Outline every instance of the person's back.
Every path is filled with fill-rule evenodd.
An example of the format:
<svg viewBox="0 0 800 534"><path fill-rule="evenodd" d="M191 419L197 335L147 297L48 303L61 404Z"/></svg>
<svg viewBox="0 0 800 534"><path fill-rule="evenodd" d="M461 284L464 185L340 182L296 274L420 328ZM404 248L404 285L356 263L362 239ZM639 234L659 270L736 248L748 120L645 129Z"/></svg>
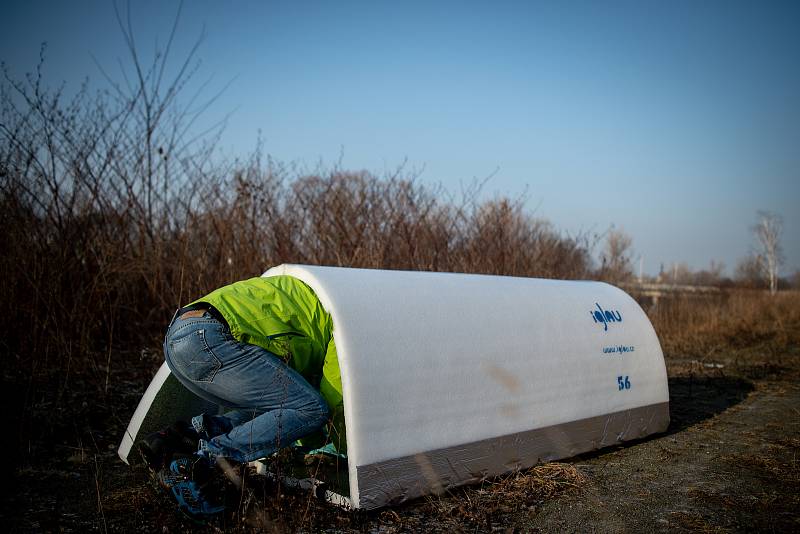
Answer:
<svg viewBox="0 0 800 534"><path fill-rule="evenodd" d="M312 385L320 390L331 411L332 426L329 433L329 439L340 454L346 451L342 387L337 354L333 337L333 321L312 289L302 281L291 276L282 275L269 277L257 277L233 283L218 289L188 305L193 306L203 303L209 304L222 315L235 339L240 342L259 346L281 357L290 367L298 372Z"/></svg>

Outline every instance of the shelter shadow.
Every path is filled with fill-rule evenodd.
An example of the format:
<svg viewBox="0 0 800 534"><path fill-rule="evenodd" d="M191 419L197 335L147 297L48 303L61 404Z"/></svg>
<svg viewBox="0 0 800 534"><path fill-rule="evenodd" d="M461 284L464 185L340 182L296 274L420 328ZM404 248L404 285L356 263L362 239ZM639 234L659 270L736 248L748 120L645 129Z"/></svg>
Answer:
<svg viewBox="0 0 800 534"><path fill-rule="evenodd" d="M670 410L671 422L667 431L668 434L676 433L690 426L711 418L744 400L754 388L753 382L737 377L729 377L721 376L686 376L672 377L668 380L670 396Z"/></svg>

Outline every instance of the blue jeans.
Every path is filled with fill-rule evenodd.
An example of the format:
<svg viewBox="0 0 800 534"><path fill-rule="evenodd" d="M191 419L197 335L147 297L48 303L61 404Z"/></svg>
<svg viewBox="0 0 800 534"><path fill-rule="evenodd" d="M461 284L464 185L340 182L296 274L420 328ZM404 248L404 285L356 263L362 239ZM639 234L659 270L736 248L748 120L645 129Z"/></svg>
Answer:
<svg viewBox="0 0 800 534"><path fill-rule="evenodd" d="M281 359L264 348L236 341L226 327L207 311L200 317L180 319L180 310L169 326L164 343L165 360L171 371L186 388L202 398L233 409L223 415L202 414L192 419L192 424L201 436L199 449L213 459L218 456L242 462L263 458L305 436L320 429L328 420L329 408L319 392Z"/></svg>

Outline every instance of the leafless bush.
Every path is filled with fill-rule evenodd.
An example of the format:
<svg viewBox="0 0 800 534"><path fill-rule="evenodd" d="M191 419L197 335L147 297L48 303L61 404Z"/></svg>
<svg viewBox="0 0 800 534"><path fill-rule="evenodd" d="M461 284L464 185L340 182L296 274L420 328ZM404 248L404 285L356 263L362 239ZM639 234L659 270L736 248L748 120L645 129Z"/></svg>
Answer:
<svg viewBox="0 0 800 534"><path fill-rule="evenodd" d="M609 282L614 283L624 282L628 280L632 277L631 257L632 238L624 231L611 228L607 234L604 248L600 256L600 268L598 274L600 278Z"/></svg>
<svg viewBox="0 0 800 534"><path fill-rule="evenodd" d="M193 115L177 98L193 72L191 53L175 77L167 82L164 69L165 54L157 56L148 68L142 67L128 31L134 67L128 85L113 85L110 92L91 93L85 85L72 99L43 86L41 68L20 82L5 71L0 98L0 220L3 226L0 293L9 311L0 333L4 350L28 375L55 373L65 386L71 371L94 370L107 377L117 347L155 345L172 311L179 305L230 281L260 274L268 266L284 262L379 268L469 272L567 278L586 277L590 266L587 239L563 237L546 222L525 214L522 199L478 200L479 187L470 189L457 200L441 187L424 187L414 176L402 171L382 178L365 171L349 172L337 169L304 176L256 153L248 159L232 162L211 161L216 132L204 137L188 138Z"/></svg>
<svg viewBox="0 0 800 534"><path fill-rule="evenodd" d="M5 69L0 94L0 197L4 253L0 264L5 282L0 294L9 305L11 318L3 323L5 350L25 366L61 372L79 362L107 368L109 361L87 359L90 354L108 355L116 336L131 329L130 319L141 323L145 329L159 316L160 309L175 301L171 288L173 260L184 224L195 210L193 197L198 190L195 178L207 171L208 155L214 138L187 139L186 130L194 115L177 104L174 97L191 77L191 53L175 78L167 82L163 68L168 54L157 55L148 69L135 61L136 81L110 92L91 94L86 84L69 100L60 88L52 91L42 84L44 49L36 72L16 81Z"/></svg>

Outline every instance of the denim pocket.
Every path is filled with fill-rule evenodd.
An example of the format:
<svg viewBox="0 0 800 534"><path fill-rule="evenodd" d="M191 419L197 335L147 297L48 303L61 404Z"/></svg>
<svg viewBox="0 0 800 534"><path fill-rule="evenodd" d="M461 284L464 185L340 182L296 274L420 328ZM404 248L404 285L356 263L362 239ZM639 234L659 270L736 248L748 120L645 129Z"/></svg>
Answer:
<svg viewBox="0 0 800 534"><path fill-rule="evenodd" d="M223 364L210 348L206 338L206 329L198 328L179 338L170 340L171 358L173 365L188 379L199 382L212 382L216 374Z"/></svg>

